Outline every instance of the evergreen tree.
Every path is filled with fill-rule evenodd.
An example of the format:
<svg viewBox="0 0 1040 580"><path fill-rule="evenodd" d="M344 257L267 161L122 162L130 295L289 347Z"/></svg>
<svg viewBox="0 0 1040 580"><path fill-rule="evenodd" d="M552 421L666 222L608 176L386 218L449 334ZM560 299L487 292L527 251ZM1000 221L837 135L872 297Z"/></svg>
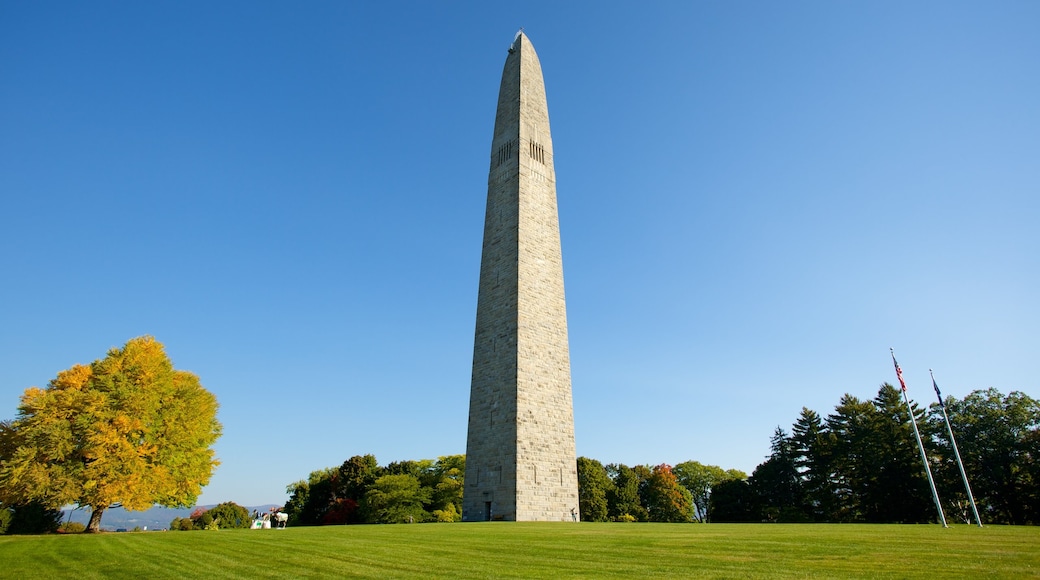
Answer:
<svg viewBox="0 0 1040 580"><path fill-rule="evenodd" d="M869 447L869 432L874 408L870 402L864 402L849 394L844 394L834 412L825 419L826 429L832 437L831 443L832 489L835 509L831 513L831 522L864 522L864 492L868 481L878 466L871 463L873 454L864 455L864 450Z"/></svg>
<svg viewBox="0 0 1040 580"><path fill-rule="evenodd" d="M796 522L808 520L804 510L804 496L800 476L795 464L795 458L791 440L782 428L777 427L771 440L771 454L767 461L757 467L749 479L749 483L754 495L761 518L767 521Z"/></svg>
<svg viewBox="0 0 1040 580"><path fill-rule="evenodd" d="M821 417L814 411L804 407L792 429L791 443L795 466L798 470L802 485L804 503L803 510L808 520L820 522L829 521L834 511L835 498L832 484L831 451L833 439L825 429Z"/></svg>
<svg viewBox="0 0 1040 580"><path fill-rule="evenodd" d="M870 506L865 515L867 521L883 523L923 523L937 521L934 503L909 414L900 390L885 382L880 388L874 402L875 412L872 416L872 422L868 448L862 450L863 455L871 452L876 469L865 490L865 504ZM919 424L923 421L924 411L911 405Z"/></svg>
<svg viewBox="0 0 1040 580"><path fill-rule="evenodd" d="M10 515L6 529L6 534L38 534L51 533L57 531L61 523L62 513L60 509L54 509L40 502L31 502L21 505L9 506L6 510Z"/></svg>

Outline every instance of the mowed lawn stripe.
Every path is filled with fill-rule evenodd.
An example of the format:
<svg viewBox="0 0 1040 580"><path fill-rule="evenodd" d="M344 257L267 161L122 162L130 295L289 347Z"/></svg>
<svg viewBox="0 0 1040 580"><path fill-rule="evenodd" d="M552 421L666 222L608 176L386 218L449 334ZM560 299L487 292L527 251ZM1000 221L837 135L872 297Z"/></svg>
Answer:
<svg viewBox="0 0 1040 580"><path fill-rule="evenodd" d="M937 525L679 524L501 523L342 526L272 530L233 530L185 532L110 533L97 535L0 536L0 577L35 578L245 578L405 578L428 577L477 578L703 577L722 578L960 578L971 576L990 578L1040 578L1040 527L975 527L959 525L944 529Z"/></svg>

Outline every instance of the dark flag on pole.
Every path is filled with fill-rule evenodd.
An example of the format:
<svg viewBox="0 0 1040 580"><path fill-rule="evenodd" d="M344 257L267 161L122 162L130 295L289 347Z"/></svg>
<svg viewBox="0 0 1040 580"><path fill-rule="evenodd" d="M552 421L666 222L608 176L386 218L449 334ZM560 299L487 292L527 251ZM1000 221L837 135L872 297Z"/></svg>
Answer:
<svg viewBox="0 0 1040 580"><path fill-rule="evenodd" d="M902 375L902 372L900 367L894 356L894 352L892 352L892 358L894 365L897 377L901 386L902 391L905 393L906 391L906 385Z"/></svg>
<svg viewBox="0 0 1040 580"><path fill-rule="evenodd" d="M937 395L940 406L944 408L945 407L941 393L939 387L938 387L933 375L932 377L933 387ZM931 373L931 369L930 370Z"/></svg>

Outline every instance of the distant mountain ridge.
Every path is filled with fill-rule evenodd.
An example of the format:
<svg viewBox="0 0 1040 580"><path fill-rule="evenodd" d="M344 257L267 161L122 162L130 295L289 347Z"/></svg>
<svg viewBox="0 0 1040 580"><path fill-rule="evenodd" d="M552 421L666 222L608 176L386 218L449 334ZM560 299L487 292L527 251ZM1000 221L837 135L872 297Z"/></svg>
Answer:
<svg viewBox="0 0 1040 580"><path fill-rule="evenodd" d="M106 509L102 516L101 529L105 531L130 530L137 528L145 529L149 531L168 529L171 521L176 518L188 518L197 507L208 509L216 506L214 504L187 508L168 508L160 506L156 506L144 511L128 511L122 508L112 508ZM86 525L90 517L90 509L64 510L62 522L69 521L78 522ZM254 510L263 513L281 505L272 503L255 506L244 506L251 514Z"/></svg>

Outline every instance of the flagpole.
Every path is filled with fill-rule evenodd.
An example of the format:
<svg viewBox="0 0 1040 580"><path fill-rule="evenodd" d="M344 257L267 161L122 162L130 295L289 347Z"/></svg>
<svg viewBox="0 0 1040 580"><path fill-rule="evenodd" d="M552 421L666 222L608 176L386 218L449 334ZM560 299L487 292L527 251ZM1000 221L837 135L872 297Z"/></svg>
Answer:
<svg viewBox="0 0 1040 580"><path fill-rule="evenodd" d="M893 362L897 376L901 386L905 402L907 406L914 432L925 469L927 477L932 493L935 505L942 524L944 528L948 527L940 502L930 468L917 425L915 416L907 394L905 382L902 376L901 369L894 356L894 350L890 348Z"/></svg>
<svg viewBox="0 0 1040 580"><path fill-rule="evenodd" d="M953 433L951 424L946 411L945 405L931 369L929 369L933 384L946 425L956 460L974 516L979 527L983 527L979 514L959 452Z"/></svg>

